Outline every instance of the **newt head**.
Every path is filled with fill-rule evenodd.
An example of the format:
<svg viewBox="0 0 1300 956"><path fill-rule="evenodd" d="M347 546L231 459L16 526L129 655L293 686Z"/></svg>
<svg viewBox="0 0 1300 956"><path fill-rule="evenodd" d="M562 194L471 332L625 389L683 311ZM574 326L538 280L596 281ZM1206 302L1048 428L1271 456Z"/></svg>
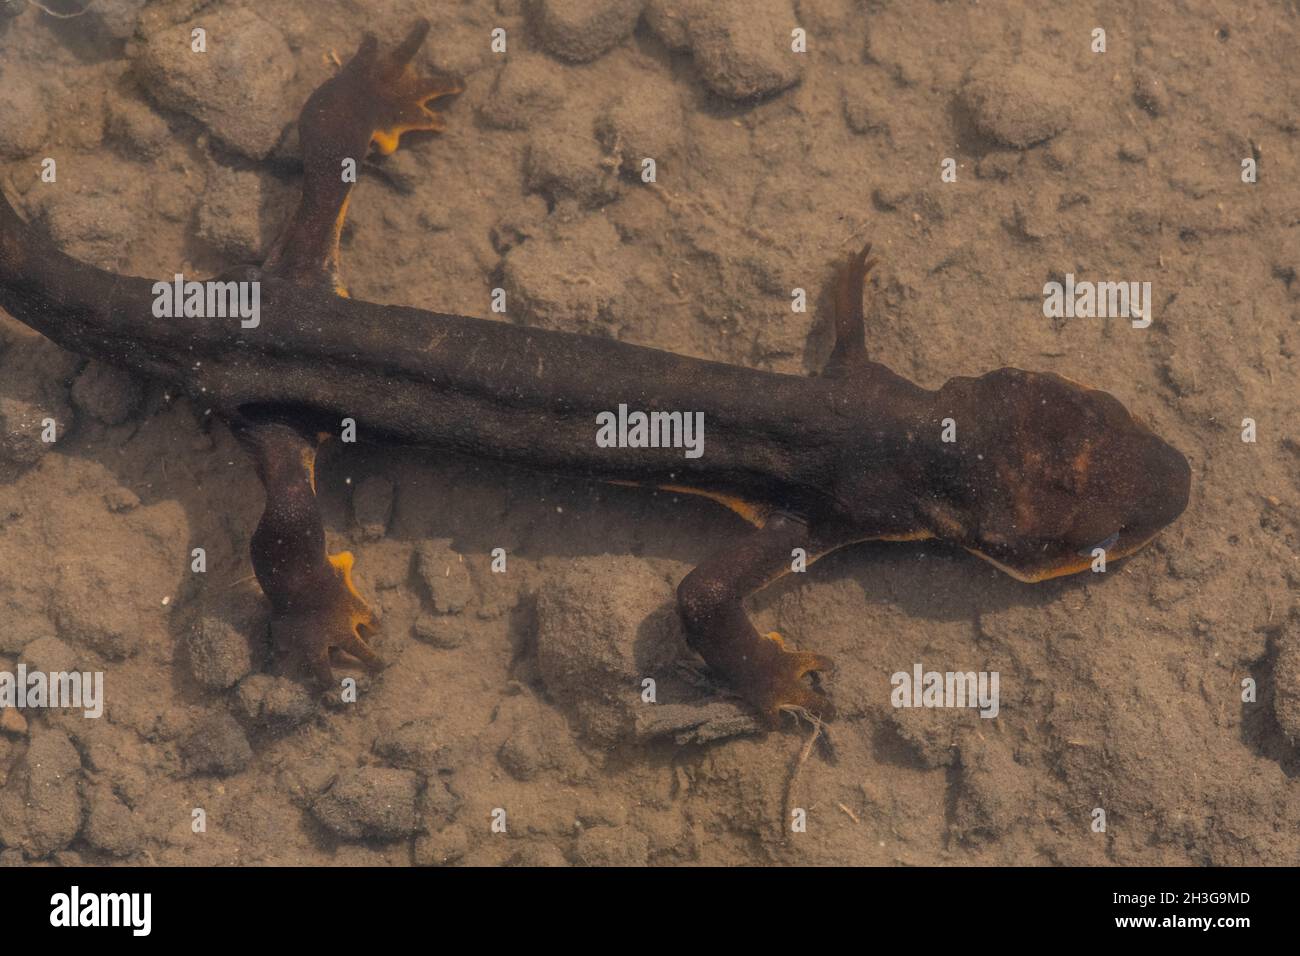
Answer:
<svg viewBox="0 0 1300 956"><path fill-rule="evenodd" d="M1182 513L1189 499L1190 469L1184 456L1135 419L1115 397L1054 375L1004 368L977 378L953 378L937 392L932 412L937 433L951 418L950 436L921 467L925 490L918 505L923 520L937 537L952 540L1022 581L1035 582L1090 569L1098 547L1109 561L1133 554Z"/></svg>

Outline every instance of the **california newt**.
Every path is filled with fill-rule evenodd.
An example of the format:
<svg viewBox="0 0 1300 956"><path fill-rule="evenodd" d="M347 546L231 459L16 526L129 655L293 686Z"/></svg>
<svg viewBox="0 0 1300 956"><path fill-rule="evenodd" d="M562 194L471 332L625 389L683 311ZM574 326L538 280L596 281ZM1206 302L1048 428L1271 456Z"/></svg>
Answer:
<svg viewBox="0 0 1300 956"><path fill-rule="evenodd" d="M352 554L327 554L314 476L316 448L347 416L368 440L428 446L569 475L701 494L732 507L754 526L743 539L712 554L679 584L679 612L690 644L722 680L774 724L783 709L800 708L830 718L834 708L814 675L832 667L828 658L755 631L741 602L791 569L793 549L803 548L809 561L857 541L935 538L962 546L1023 581L1039 581L1088 569L1097 546L1112 560L1132 554L1182 513L1188 500L1190 469L1184 457L1138 421L1111 395L1052 374L1004 368L927 391L868 358L862 302L871 246L850 257L838 274L834 351L820 376L804 377L732 366L610 340L404 307L379 305L348 298L339 273L339 237L353 186L339 174L343 160L395 149L403 132L442 128L429 103L461 88L449 77L422 78L409 65L429 29L422 21L389 53L368 35L353 58L306 101L299 124L305 171L301 199L261 266L239 266L222 279L260 284L260 324L251 328L222 317L161 318L154 313L154 280L113 274L61 254L0 196L0 307L69 350L182 386L227 421L252 456L266 493L265 510L251 542L252 565L273 609L273 634L303 651L322 680L332 678L332 650L377 667L380 660L368 644L372 613L352 582ZM620 408L701 416L709 438L697 456L673 447L610 447L595 440L599 422Z"/></svg>

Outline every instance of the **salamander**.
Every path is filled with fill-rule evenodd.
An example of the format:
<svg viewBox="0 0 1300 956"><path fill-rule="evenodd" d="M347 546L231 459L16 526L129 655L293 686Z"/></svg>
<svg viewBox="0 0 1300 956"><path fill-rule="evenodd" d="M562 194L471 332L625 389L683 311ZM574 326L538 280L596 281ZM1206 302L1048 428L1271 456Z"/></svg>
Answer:
<svg viewBox="0 0 1300 956"><path fill-rule="evenodd" d="M340 271L339 237L354 186L339 174L343 160L396 150L403 133L444 128L431 104L462 89L453 77L420 75L410 64L430 28L422 20L391 50L367 34L353 58L309 97L298 120L304 167L301 198L261 264L236 266L220 279L260 284L260 325L214 316L167 318L154 314L155 280L115 274L64 255L0 195L0 308L69 350L181 386L226 421L252 458L265 491L265 509L251 541L251 566L271 606L273 638L294 648L324 681L344 659L379 668L372 611L353 583L351 553L328 554L315 486L316 448L347 416L370 441L425 446L577 477L695 493L729 506L752 525L743 538L707 556L677 587L678 610L689 643L724 685L744 698L770 726L791 709L830 719L835 709L821 677L833 668L829 658L754 629L742 602L789 571L797 548L811 561L859 541L936 539L962 547L1022 581L1035 582L1087 570L1099 546L1111 561L1134 553L1185 511L1190 487L1189 462L1107 393L1050 373L1004 368L925 390L868 357L863 298L873 261L869 244L843 261L836 275L834 348L820 375L798 376L718 363L613 340L350 298ZM646 412L702 414L708 439L696 457L671 447L606 447L596 441L598 422L621 406Z"/></svg>

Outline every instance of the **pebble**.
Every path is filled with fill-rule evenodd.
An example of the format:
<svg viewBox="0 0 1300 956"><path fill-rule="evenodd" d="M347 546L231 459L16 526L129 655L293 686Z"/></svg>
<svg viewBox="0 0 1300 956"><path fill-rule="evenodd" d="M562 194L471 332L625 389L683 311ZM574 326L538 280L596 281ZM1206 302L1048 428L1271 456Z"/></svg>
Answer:
<svg viewBox="0 0 1300 956"><path fill-rule="evenodd" d="M537 597L537 662L546 688L551 697L573 716L580 729L589 736L609 741L631 736L635 709L649 705L640 703L641 682L649 676L662 683L675 660L686 653L675 606L674 591L665 578L638 559L624 556L574 558Z"/></svg>
<svg viewBox="0 0 1300 956"><path fill-rule="evenodd" d="M415 638L431 645L445 649L454 649L465 645L470 642L473 636L471 623L464 616L443 615L426 613L419 614L412 627L412 633Z"/></svg>
<svg viewBox="0 0 1300 956"><path fill-rule="evenodd" d="M451 769L448 746L440 742L440 735L434 722L426 718L409 721L380 735L375 741L372 748L375 754L398 768L415 771L426 776L432 776L438 772Z"/></svg>
<svg viewBox="0 0 1300 956"><path fill-rule="evenodd" d="M554 844L549 842L529 841L512 854L508 861L509 865L514 866L533 868L552 867L567 867L571 865L564 853Z"/></svg>
<svg viewBox="0 0 1300 956"><path fill-rule="evenodd" d="M285 93L294 84L296 59L277 26L246 7L215 7L183 25L170 22L163 11L146 11L127 53L140 85L161 108L188 114L209 129L213 135L238 152L257 161L268 157L275 149L287 124L295 117L301 102ZM191 50L191 30L202 27L207 32L207 51L201 54Z"/></svg>
<svg viewBox="0 0 1300 956"><path fill-rule="evenodd" d="M70 393L73 406L109 426L124 424L143 402L143 387L131 373L99 361L90 360L74 380Z"/></svg>
<svg viewBox="0 0 1300 956"><path fill-rule="evenodd" d="M452 549L450 539L435 539L421 543L417 549L417 572L429 590L433 609L443 615L460 613L474 600L476 593L467 564L461 555Z"/></svg>
<svg viewBox="0 0 1300 956"><path fill-rule="evenodd" d="M152 159L165 151L172 137L172 131L164 119L143 103L131 97L111 92L104 99L104 106L108 113L105 131L108 135L109 142L115 143L122 153L131 159Z"/></svg>
<svg viewBox="0 0 1300 956"><path fill-rule="evenodd" d="M96 33L117 40L127 40L134 34L139 14L150 0L96 0L92 4L80 3L81 8L85 10L89 28Z"/></svg>
<svg viewBox="0 0 1300 956"><path fill-rule="evenodd" d="M139 213L152 202L153 182L152 177L140 175L140 166L111 153L105 153L95 162L93 174L71 177L68 183L55 190L43 190L40 194L42 206L40 215L54 244L67 254L106 267L122 262L127 254L127 249L138 235L146 219Z"/></svg>
<svg viewBox="0 0 1300 956"><path fill-rule="evenodd" d="M671 737L677 745L702 744L727 737L765 732L765 728L753 714L739 704L729 701L715 701L702 704L674 704L668 703L642 708L636 713L635 734L639 740L650 740Z"/></svg>
<svg viewBox="0 0 1300 956"><path fill-rule="evenodd" d="M606 156L593 133L593 124L579 116L565 116L555 126L536 129L527 146L524 168L526 190L544 195L554 204L569 198L585 207L592 208L611 202L619 196L622 188L617 175L617 162Z"/></svg>
<svg viewBox="0 0 1300 956"><path fill-rule="evenodd" d="M797 21L789 0L752 0L742 4L702 4L690 12L688 30L695 63L705 84L714 92L727 99L740 100L769 96L793 86L802 78L803 57L791 50L791 28Z"/></svg>
<svg viewBox="0 0 1300 956"><path fill-rule="evenodd" d="M6 481L30 467L57 447L58 443L42 441L45 419L56 421L58 439L66 438L75 428L75 414L69 403L65 383L74 375L81 361L42 338L31 338L14 345L0 354L0 381L5 385L0 391L0 480Z"/></svg>
<svg viewBox="0 0 1300 956"><path fill-rule="evenodd" d="M556 57L574 62L587 62L598 58L631 35L640 17L646 0L532 0L531 9L542 46Z"/></svg>
<svg viewBox="0 0 1300 956"><path fill-rule="evenodd" d="M470 841L465 827L453 824L440 831L424 834L417 838L414 845L413 860L415 866L444 866L453 864L459 861L468 853Z"/></svg>
<svg viewBox="0 0 1300 956"><path fill-rule="evenodd" d="M90 789L87 799L87 812L82 835L90 846L113 856L122 857L130 856L140 848L141 832L135 814L106 786L97 786Z"/></svg>
<svg viewBox="0 0 1300 956"><path fill-rule="evenodd" d="M802 77L803 56L791 50L791 31L799 22L790 0L745 0L741 2L720 2L716 0L649 0L644 10L647 27L672 51L691 52L704 84L717 95L733 100L746 100L773 95L796 84Z"/></svg>
<svg viewBox="0 0 1300 956"><path fill-rule="evenodd" d="M1019 169L1024 157L1021 152L1013 150L995 150L988 153L980 159L976 167L976 177L982 179L1007 180Z"/></svg>
<svg viewBox="0 0 1300 956"><path fill-rule="evenodd" d="M26 665L28 669L47 673L54 672L70 672L78 669L78 654L73 648L56 636L47 635L35 639L25 646L20 656L20 661Z"/></svg>
<svg viewBox="0 0 1300 956"><path fill-rule="evenodd" d="M542 729L535 724L527 722L518 722L498 752L498 760L502 767L514 778L521 781L528 781L536 778L539 772L549 766L546 757L546 741L542 734Z"/></svg>
<svg viewBox="0 0 1300 956"><path fill-rule="evenodd" d="M229 776L244 770L252 759L253 753L244 731L237 721L229 713L221 712L205 718L199 722L191 733L181 744L181 753L188 771L193 774L212 774L220 776Z"/></svg>
<svg viewBox="0 0 1300 956"><path fill-rule="evenodd" d="M1123 161L1133 163L1144 163L1148 157L1148 149L1145 142L1137 139L1129 139L1122 142L1117 151L1118 158Z"/></svg>
<svg viewBox="0 0 1300 956"><path fill-rule="evenodd" d="M121 486L117 486L106 491L102 497L106 508L110 513L123 514L136 510L142 505L138 496L131 489Z"/></svg>
<svg viewBox="0 0 1300 956"><path fill-rule="evenodd" d="M1009 67L1001 57L986 58L972 68L962 88L961 99L980 132L1002 145L1023 149L1046 141L1067 129L1071 121L1070 103L1062 89L1062 83L1051 62L1035 55Z"/></svg>
<svg viewBox="0 0 1300 956"><path fill-rule="evenodd" d="M536 238L512 250L506 258L503 279L512 311L527 316L530 324L551 329L589 334L616 335L621 311L618 304L630 276L635 274L637 258L620 239L616 227L605 217L592 216L556 232L553 236Z"/></svg>
<svg viewBox="0 0 1300 956"><path fill-rule="evenodd" d="M611 102L597 119L596 132L606 154L620 160L622 172L639 180L646 157L654 159L656 166L656 180L661 181L672 172L669 163L683 150L685 119L676 87L666 80L648 79L637 83L635 93L624 94Z"/></svg>
<svg viewBox="0 0 1300 956"><path fill-rule="evenodd" d="M1016 198L1013 205L1013 219L1017 232L1024 238L1035 241L1044 239L1055 231L1059 216L1056 198L1045 192L1037 192L1025 197Z"/></svg>
<svg viewBox="0 0 1300 956"><path fill-rule="evenodd" d="M221 691L236 684L254 669L250 636L265 632L266 611L260 602L234 594L226 603L199 618L186 637L186 649L190 655L190 673L205 687Z"/></svg>
<svg viewBox="0 0 1300 956"><path fill-rule="evenodd" d="M698 0L648 0L644 10L645 21L650 30L672 51L683 52L690 50L690 38L688 20L689 12L698 5Z"/></svg>
<svg viewBox="0 0 1300 956"><path fill-rule="evenodd" d="M202 201L197 205L196 236L232 262L250 262L256 260L263 245L260 224L260 213L263 202L262 178L254 172L214 165L209 169Z"/></svg>
<svg viewBox="0 0 1300 956"><path fill-rule="evenodd" d="M897 210L912 197L912 191L905 187L885 184L877 187L873 190L872 199L878 209L888 212Z"/></svg>
<svg viewBox="0 0 1300 956"><path fill-rule="evenodd" d="M873 84L860 79L845 81L841 91L843 112L846 125L855 133L860 135L877 134L889 135L890 129L887 117L891 111L891 105L883 93L878 91Z"/></svg>
<svg viewBox="0 0 1300 956"><path fill-rule="evenodd" d="M1274 688L1273 709L1276 720L1294 747L1300 747L1300 636L1293 630L1281 639L1273 674Z"/></svg>
<svg viewBox="0 0 1300 956"><path fill-rule="evenodd" d="M554 64L542 54L523 51L510 57L498 72L488 96L478 112L489 128L527 130L538 117L544 117L558 109L564 102L563 77L557 79Z"/></svg>
<svg viewBox="0 0 1300 956"><path fill-rule="evenodd" d="M522 197L501 210L500 216L491 231L491 239L495 250L502 255L531 238L544 235L545 229L544 224L549 212L544 198L535 194Z"/></svg>
<svg viewBox="0 0 1300 956"><path fill-rule="evenodd" d="M312 814L324 827L346 840L374 839L395 840L411 836L420 829L416 803L419 789L419 776L412 771L377 767L362 767L342 771L326 791L317 797L311 807Z"/></svg>
<svg viewBox="0 0 1300 956"><path fill-rule="evenodd" d="M79 753L67 734L57 730L47 729L33 736L25 753L10 772L7 784L0 792L0 834L8 847L18 849L29 857L45 857L64 849L77 835L81 827L83 811L80 793L81 762Z"/></svg>
<svg viewBox="0 0 1300 956"><path fill-rule="evenodd" d="M891 709L888 718L899 737L909 745L923 767L931 769L953 766L960 761L955 736L957 726L938 711L921 709Z"/></svg>
<svg viewBox="0 0 1300 956"><path fill-rule="evenodd" d="M300 724L312 717L316 711L315 699L303 685L284 677L276 677L264 674L251 674L240 681L236 690L235 700L240 712L253 724L273 732L282 732Z"/></svg>

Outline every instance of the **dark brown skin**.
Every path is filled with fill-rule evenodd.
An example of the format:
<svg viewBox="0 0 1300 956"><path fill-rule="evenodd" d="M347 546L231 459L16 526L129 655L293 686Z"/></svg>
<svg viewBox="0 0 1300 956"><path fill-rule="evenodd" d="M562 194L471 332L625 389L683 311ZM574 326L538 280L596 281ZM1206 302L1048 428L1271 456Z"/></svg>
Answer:
<svg viewBox="0 0 1300 956"><path fill-rule="evenodd" d="M253 569L272 606L276 638L302 651L323 680L331 679L333 650L377 666L378 658L363 638L372 616L350 580L351 554L327 555L314 481L314 456L321 437L352 417L363 439L441 448L558 473L706 494L732 507L756 526L747 537L706 559L678 587L679 607L690 643L721 678L774 726L785 709L832 717L831 701L807 675L831 668L828 659L756 633L742 605L748 596L789 571L795 547L811 560L855 541L936 538L956 543L1028 582L1089 569L1096 546L1112 561L1136 551L1185 510L1191 473L1185 458L1131 416L1113 396L1049 374L1003 368L977 378L953 378L937 391L921 389L866 357L862 297L870 247L851 257L839 275L835 349L821 377L803 378L708 362L615 341L347 299L338 271L338 238L352 186L340 180L342 159L360 160L371 144L390 153L405 130L442 128L426 103L460 88L448 78L422 80L408 66L429 28L421 22L392 53L382 54L370 36L346 67L311 96L300 119L305 170L302 200L261 267L242 267L224 277L261 282L261 326L245 330L236 319L155 319L151 279L119 276L70 259L27 225L0 194L0 307L70 350L181 385L227 420L253 456L266 491L266 509L252 542ZM622 404L641 411L703 411L707 438L703 457L685 458L681 449L609 449L596 446L596 416ZM941 441L947 418L956 423L956 442Z"/></svg>

